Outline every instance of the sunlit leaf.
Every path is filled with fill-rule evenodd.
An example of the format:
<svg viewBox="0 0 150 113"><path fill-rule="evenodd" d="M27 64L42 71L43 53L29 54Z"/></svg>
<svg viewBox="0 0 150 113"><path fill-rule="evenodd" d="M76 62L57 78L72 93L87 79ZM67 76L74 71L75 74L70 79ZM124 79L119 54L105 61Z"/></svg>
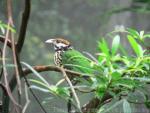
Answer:
<svg viewBox="0 0 150 113"><path fill-rule="evenodd" d="M16 31L13 27L9 26L6 24L2 24L3 27L10 30L11 32L16 33Z"/></svg>
<svg viewBox="0 0 150 113"><path fill-rule="evenodd" d="M140 40L143 40L144 36L144 31L140 31L139 35L140 33Z"/></svg>
<svg viewBox="0 0 150 113"><path fill-rule="evenodd" d="M112 45L112 51L111 49L112 55L116 54L117 51L120 43L120 36L118 35L116 35L113 40Z"/></svg>
<svg viewBox="0 0 150 113"><path fill-rule="evenodd" d="M4 33L5 35L5 30L3 26L0 24L0 29L3 35Z"/></svg>
<svg viewBox="0 0 150 113"><path fill-rule="evenodd" d="M135 40L131 35L129 35L127 36L130 43L134 51L138 57L142 57L143 55L143 49L142 48Z"/></svg>
<svg viewBox="0 0 150 113"><path fill-rule="evenodd" d="M48 89L50 88L50 86L46 84L45 83L38 80L32 79L29 80L34 83L35 83L44 87Z"/></svg>
<svg viewBox="0 0 150 113"><path fill-rule="evenodd" d="M150 34L146 34L145 33L144 38L150 38Z"/></svg>
<svg viewBox="0 0 150 113"><path fill-rule="evenodd" d="M31 84L30 88L34 89L47 93L50 91L46 89L38 86L32 85Z"/></svg>
<svg viewBox="0 0 150 113"><path fill-rule="evenodd" d="M98 46L101 51L107 55L106 57L109 58L110 57L109 48L104 38L103 38L101 42L99 42Z"/></svg>

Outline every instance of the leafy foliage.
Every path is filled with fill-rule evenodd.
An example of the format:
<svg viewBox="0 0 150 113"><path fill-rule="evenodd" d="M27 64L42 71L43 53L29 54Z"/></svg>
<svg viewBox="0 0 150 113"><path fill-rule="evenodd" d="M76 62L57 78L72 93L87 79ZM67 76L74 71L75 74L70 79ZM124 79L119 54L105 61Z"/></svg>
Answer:
<svg viewBox="0 0 150 113"><path fill-rule="evenodd" d="M11 32L15 33L16 32L14 28L11 27L4 23L0 20L0 32L1 30L2 34L5 34L5 29L9 29Z"/></svg>
<svg viewBox="0 0 150 113"><path fill-rule="evenodd" d="M98 47L99 53L97 53L98 57L98 61L96 64L94 61L90 61L95 63L94 64L91 68L98 71L98 73L90 73L93 75L88 77L90 77L90 82L86 84L86 83L81 80L80 81L80 87L84 86L89 87L94 91L95 95L95 97L100 98L98 99L103 100L106 95L110 95L112 100L111 101L116 98L116 100L115 104L111 105L108 110L105 111L105 112L109 112L111 110L115 108L119 105L122 105L122 111L125 113L131 113L132 111L131 105L130 103L129 94L133 93L137 90L143 94L145 99L143 101L143 105L144 103L146 107L149 107L149 99L146 92L139 90L143 88L147 85L146 84L150 82L150 54L148 54L146 48L145 50L142 44L146 40L144 39L149 38L150 34L144 34L144 31L138 32L136 30L130 29L125 29L126 37L127 38L132 50L133 50L133 54L132 55L128 54L124 47L121 44L121 39L122 37L117 34L118 35L110 35L113 36L112 46L110 48L105 38L98 42ZM38 75L39 80L31 80L31 81L38 86L33 86L31 87L45 92L55 94L61 97L68 98L70 88L67 86L61 86L53 85L55 86L48 85L48 83L36 73L34 73ZM105 109L104 109L107 104L104 102L102 102L98 111L98 113L104 113ZM125 50L126 54L123 54Z"/></svg>

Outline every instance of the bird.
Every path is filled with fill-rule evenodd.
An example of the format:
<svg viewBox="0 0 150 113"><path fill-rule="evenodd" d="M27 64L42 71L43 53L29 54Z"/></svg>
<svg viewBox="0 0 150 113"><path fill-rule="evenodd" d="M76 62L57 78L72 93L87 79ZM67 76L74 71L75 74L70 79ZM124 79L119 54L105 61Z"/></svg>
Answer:
<svg viewBox="0 0 150 113"><path fill-rule="evenodd" d="M93 64L95 64L92 60L83 55L82 53L75 49L74 48L71 43L67 40L61 37L57 37L59 38L50 39L46 40L45 43L52 44L54 47L54 52L55 50L54 57L54 61L55 65L60 67L62 66L66 69L72 70L78 72L85 74L83 75L87 74L88 75L94 73Z"/></svg>
<svg viewBox="0 0 150 113"><path fill-rule="evenodd" d="M71 43L67 40L61 37L57 37L59 38L50 39L46 40L45 43L52 44L54 48L55 53L54 54L54 62L56 66L62 67L66 69L72 70L80 73L83 75L83 78L87 79L90 83L91 79L90 81L90 76L88 76L94 73L94 64L93 66L94 62L93 61L82 54L82 53L75 49L74 48ZM69 96L70 95L69 99L68 100L67 107L68 105L68 113L71 113L72 107L71 108L72 104L71 105L72 101L72 98L73 94L70 90ZM75 85L80 81L73 79L71 80L71 81L73 85Z"/></svg>

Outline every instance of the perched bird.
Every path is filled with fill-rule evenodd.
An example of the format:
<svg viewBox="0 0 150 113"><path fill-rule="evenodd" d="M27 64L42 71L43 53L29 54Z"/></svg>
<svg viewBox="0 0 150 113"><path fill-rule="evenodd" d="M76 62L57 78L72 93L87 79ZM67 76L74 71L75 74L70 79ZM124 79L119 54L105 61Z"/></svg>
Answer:
<svg viewBox="0 0 150 113"><path fill-rule="evenodd" d="M92 66L93 61L92 61L86 57L81 53L73 48L70 42L62 38L57 38L53 39L50 39L45 42L48 43L53 44L55 52L54 57L54 61L57 66L63 66L64 68L79 72L83 74L83 78L84 77L88 79L87 75L89 75L93 73L94 73L93 64ZM72 104L71 105L72 101L72 97L73 95L71 91L70 92L70 99L69 97L67 105L68 107L68 113L71 113L72 107L71 108ZM77 81L73 79L72 82L74 85L79 81Z"/></svg>
<svg viewBox="0 0 150 113"><path fill-rule="evenodd" d="M83 55L83 54L78 51L74 49L69 41L62 38L57 38L53 39L49 39L45 42L51 44L54 46L55 53L54 56L54 61L57 66L62 66L67 69L68 69L82 73L86 74L90 74L94 72L93 66L94 62L88 58Z"/></svg>

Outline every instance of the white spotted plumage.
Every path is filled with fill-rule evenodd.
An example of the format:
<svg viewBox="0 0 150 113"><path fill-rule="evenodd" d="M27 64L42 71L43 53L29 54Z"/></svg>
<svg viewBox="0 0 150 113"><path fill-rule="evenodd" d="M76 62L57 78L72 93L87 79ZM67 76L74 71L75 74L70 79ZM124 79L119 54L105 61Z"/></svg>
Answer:
<svg viewBox="0 0 150 113"><path fill-rule="evenodd" d="M62 54L66 51L72 49L72 48L69 41L65 40L61 38L57 38L55 39L50 39L46 41L46 43L50 43L54 45L55 54L54 55L54 61L55 65L60 66L62 66Z"/></svg>
<svg viewBox="0 0 150 113"><path fill-rule="evenodd" d="M62 51L56 51L54 55L54 61L55 65L60 66L63 64L61 63L62 61L61 54L62 56Z"/></svg>

